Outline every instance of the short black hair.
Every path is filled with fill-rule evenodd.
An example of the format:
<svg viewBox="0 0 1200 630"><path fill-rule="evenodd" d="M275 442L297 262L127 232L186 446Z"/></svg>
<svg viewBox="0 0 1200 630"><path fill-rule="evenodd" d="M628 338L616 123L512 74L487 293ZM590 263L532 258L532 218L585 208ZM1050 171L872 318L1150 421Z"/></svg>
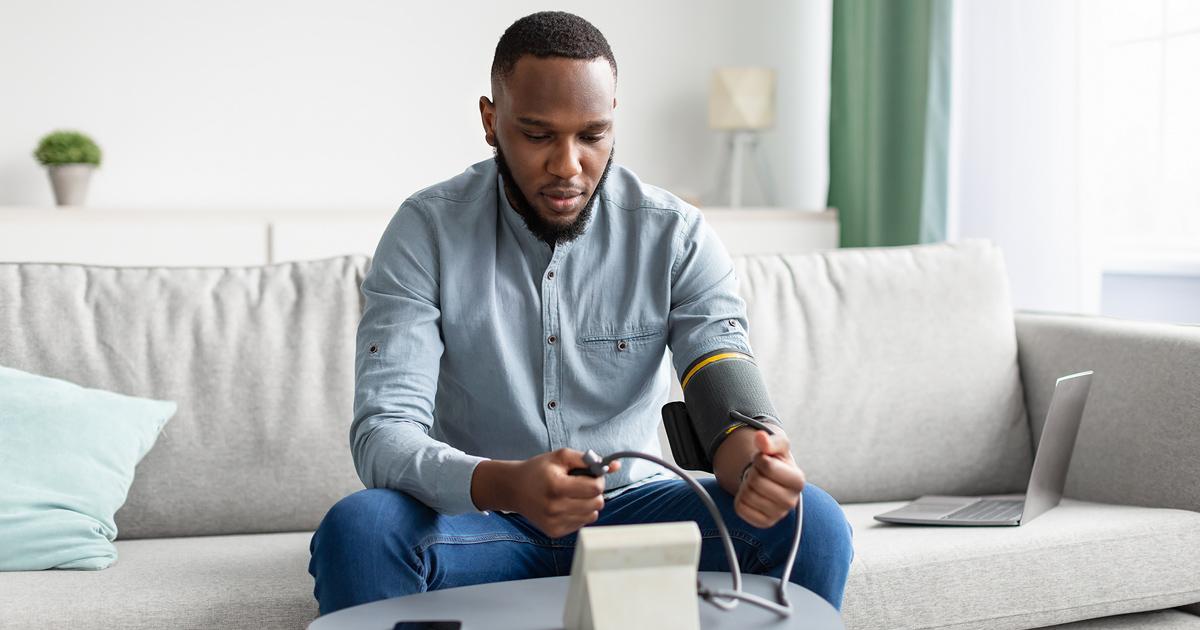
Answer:
<svg viewBox="0 0 1200 630"><path fill-rule="evenodd" d="M612 51L605 37L596 27L586 20L574 14L558 11L543 11L520 18L503 33L496 47L491 72L493 91L511 74L521 56L532 55L539 58L560 57L573 59L590 60L602 57L610 64L615 81L617 74L617 65Z"/></svg>

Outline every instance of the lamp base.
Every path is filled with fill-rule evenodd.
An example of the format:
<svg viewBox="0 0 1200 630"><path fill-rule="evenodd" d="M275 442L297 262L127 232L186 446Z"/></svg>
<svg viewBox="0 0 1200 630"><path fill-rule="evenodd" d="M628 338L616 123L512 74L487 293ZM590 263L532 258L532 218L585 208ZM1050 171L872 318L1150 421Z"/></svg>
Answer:
<svg viewBox="0 0 1200 630"><path fill-rule="evenodd" d="M728 207L741 207L743 198L744 164L749 159L756 163L754 170L764 201L763 205L774 206L773 184L769 167L765 157L759 147L757 132L750 130L737 130L728 132L728 138L723 151L715 181L718 183L713 197L719 204L728 198Z"/></svg>

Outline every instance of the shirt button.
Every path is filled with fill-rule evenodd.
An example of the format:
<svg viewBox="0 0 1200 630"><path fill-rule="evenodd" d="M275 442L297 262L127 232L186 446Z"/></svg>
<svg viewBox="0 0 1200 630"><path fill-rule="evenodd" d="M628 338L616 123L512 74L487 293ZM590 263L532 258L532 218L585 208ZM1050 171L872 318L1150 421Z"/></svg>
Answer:
<svg viewBox="0 0 1200 630"><path fill-rule="evenodd" d="M732 319L731 319L727 322L730 327L735 327L738 325L737 324L736 320Z"/></svg>
<svg viewBox="0 0 1200 630"><path fill-rule="evenodd" d="M555 276L555 272L553 271L549 271L547 274L547 278L549 279L553 279Z"/></svg>
<svg viewBox="0 0 1200 630"><path fill-rule="evenodd" d="M627 341L623 340L619 340L621 341L618 341L617 346L618 351L624 351L627 349L628 345Z"/></svg>
<svg viewBox="0 0 1200 630"><path fill-rule="evenodd" d="M551 335L547 338L547 342L550 344L555 344L557 340L556 336L555 335Z"/></svg>
<svg viewBox="0 0 1200 630"><path fill-rule="evenodd" d="M547 403L547 407L552 410L556 409L557 407L557 402L553 400L552 400Z"/></svg>

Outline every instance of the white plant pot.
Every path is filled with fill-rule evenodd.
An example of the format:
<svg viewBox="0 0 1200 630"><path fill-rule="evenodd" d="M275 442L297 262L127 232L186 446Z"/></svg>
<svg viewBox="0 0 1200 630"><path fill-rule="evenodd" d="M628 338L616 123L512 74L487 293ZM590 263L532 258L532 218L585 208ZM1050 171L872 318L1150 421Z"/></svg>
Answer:
<svg viewBox="0 0 1200 630"><path fill-rule="evenodd" d="M91 164L74 164L52 165L47 166L57 205L62 206L80 206L84 205L91 176L96 167Z"/></svg>

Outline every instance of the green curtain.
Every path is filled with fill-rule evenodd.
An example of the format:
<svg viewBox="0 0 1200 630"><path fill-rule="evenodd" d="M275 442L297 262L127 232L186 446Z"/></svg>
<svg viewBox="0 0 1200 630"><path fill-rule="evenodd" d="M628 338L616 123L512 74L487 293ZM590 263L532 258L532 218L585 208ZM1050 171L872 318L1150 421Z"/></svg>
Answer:
<svg viewBox="0 0 1200 630"><path fill-rule="evenodd" d="M828 205L839 210L842 247L902 245L945 240L946 229L947 183L951 54L951 0L833 0L833 22L830 119L830 180Z"/></svg>

